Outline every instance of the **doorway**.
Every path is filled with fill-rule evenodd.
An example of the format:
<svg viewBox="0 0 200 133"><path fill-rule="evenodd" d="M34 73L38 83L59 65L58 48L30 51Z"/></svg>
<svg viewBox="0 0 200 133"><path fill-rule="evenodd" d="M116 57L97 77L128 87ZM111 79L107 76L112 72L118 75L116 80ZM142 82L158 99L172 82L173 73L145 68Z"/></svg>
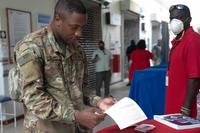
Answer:
<svg viewBox="0 0 200 133"><path fill-rule="evenodd" d="M128 47L130 44L131 40L133 40L137 43L139 40L139 14L129 11L126 11L122 12L122 44L123 42L122 49L122 53L121 51L122 55L121 57L122 63L121 61L122 65L121 63L122 69L122 76L123 74L122 78L125 79L128 77L129 70L129 66L128 59L126 55L126 51Z"/></svg>

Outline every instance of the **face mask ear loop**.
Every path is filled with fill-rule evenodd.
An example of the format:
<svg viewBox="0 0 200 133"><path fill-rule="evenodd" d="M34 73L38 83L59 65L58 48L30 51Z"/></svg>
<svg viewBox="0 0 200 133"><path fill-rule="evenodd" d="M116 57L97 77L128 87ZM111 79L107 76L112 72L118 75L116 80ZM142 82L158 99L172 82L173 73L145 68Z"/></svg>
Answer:
<svg viewBox="0 0 200 133"><path fill-rule="evenodd" d="M187 17L183 22L184 24L187 20L188 22L188 19L191 17Z"/></svg>
<svg viewBox="0 0 200 133"><path fill-rule="evenodd" d="M192 17L188 17L183 21L184 29L185 31L185 26L188 27L186 26L191 25L189 23L191 22L187 23L189 24L187 25L184 24Z"/></svg>

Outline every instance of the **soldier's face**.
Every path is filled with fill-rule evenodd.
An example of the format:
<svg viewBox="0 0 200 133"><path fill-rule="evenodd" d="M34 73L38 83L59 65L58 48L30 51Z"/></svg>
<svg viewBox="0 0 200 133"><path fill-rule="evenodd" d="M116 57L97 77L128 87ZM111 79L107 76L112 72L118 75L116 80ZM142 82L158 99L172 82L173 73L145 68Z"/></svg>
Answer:
<svg viewBox="0 0 200 133"><path fill-rule="evenodd" d="M85 27L87 17L86 16L85 14L82 14L74 12L72 13L65 13L65 15L63 19L59 18L57 21L57 37L58 35L60 39L66 43L72 44L70 43L72 43L78 39L80 38L84 25Z"/></svg>

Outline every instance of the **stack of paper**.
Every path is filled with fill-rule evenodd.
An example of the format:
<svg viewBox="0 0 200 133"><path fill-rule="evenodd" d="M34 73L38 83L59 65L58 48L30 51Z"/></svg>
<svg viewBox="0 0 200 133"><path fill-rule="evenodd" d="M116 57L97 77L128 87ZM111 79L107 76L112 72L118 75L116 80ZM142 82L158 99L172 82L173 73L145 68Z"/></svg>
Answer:
<svg viewBox="0 0 200 133"><path fill-rule="evenodd" d="M196 119L189 117L183 115L178 113L179 114L175 114L161 115L154 115L154 120L155 120L161 123L171 127L178 130L188 129L195 128L200 128L200 121Z"/></svg>

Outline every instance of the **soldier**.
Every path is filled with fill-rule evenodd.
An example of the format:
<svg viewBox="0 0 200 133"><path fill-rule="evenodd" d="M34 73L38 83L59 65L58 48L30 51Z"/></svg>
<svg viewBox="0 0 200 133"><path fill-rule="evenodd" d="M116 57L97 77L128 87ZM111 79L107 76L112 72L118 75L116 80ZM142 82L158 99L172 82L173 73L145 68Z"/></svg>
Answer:
<svg viewBox="0 0 200 133"><path fill-rule="evenodd" d="M83 27L86 23L86 10L83 4L80 0L60 0L56 3L53 20L49 26L41 29L28 35L18 43L15 48L16 62L19 67L22 83L23 81L22 92L22 100L24 105L25 115L24 124L26 133L72 133L91 132L91 129L101 122L105 116L102 112L114 103L113 98L106 98L102 99L99 97L89 93L86 89L87 73L87 63L85 53L77 41L81 34ZM85 107L86 103L94 107Z"/></svg>

